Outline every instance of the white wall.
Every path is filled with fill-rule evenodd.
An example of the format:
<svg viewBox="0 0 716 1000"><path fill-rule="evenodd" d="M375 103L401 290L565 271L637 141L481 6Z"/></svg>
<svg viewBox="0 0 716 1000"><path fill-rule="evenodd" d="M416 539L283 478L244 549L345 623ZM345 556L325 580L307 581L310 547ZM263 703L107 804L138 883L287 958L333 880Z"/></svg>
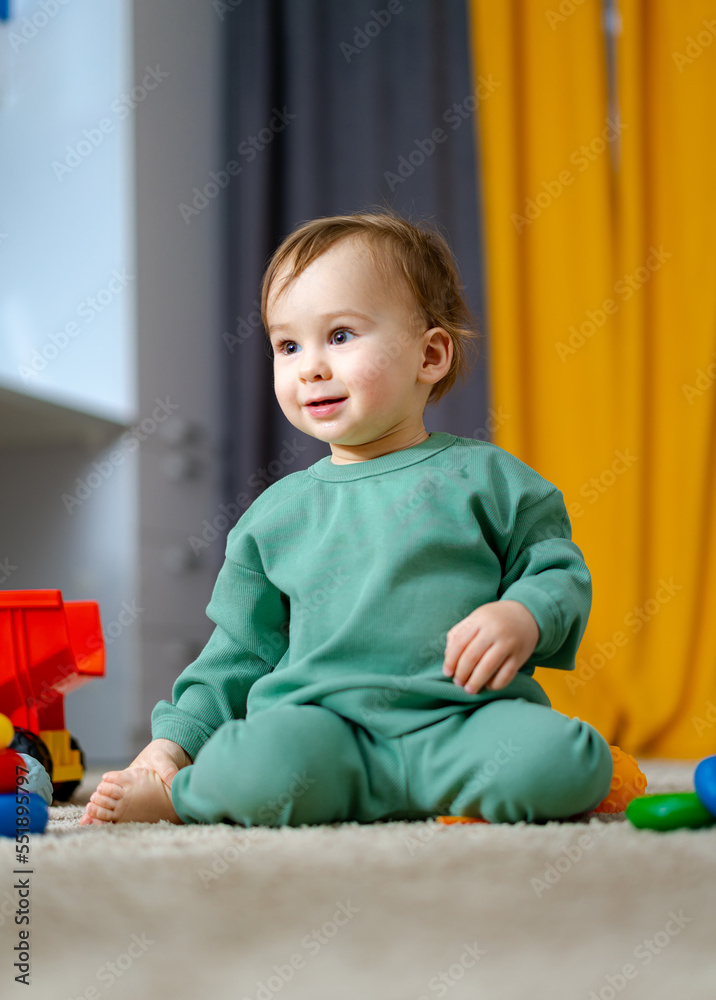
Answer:
<svg viewBox="0 0 716 1000"><path fill-rule="evenodd" d="M190 536L218 511L220 421L216 340L222 338L222 205L212 205L188 227L177 207L221 165L221 22L212 5L192 0L59 0L54 14L46 16L38 0L14 0L11 21L0 28L0 274L0 559L14 568L1 589L61 588L65 599L98 599L107 652L107 675L66 696L67 724L85 749L89 764L126 764L149 738L150 711L158 698L170 698L173 681L204 644L213 627L204 614L224 549L218 542L198 566L182 565ZM63 497L91 478L95 485L81 504L68 511ZM197 474L175 474L183 462ZM158 400L177 408L167 417ZM90 298L100 299L92 317Z"/></svg>
<svg viewBox="0 0 716 1000"><path fill-rule="evenodd" d="M132 111L123 98L131 89L131 7L125 2L69 0L50 17L35 0L12 0L12 19L3 25L0 46L5 63L0 122L2 186L0 229L4 235L0 247L0 382L12 388L120 420L131 420L136 408L136 371L133 315L136 273L133 242Z"/></svg>
<svg viewBox="0 0 716 1000"><path fill-rule="evenodd" d="M195 567L171 568L192 553L187 539L218 513L220 426L219 362L222 355L223 199L219 197L188 224L179 209L224 161L222 141L222 24L212 4L187 0L134 0L134 60L137 79L149 66L169 75L136 117L136 189L139 410L144 418L152 413L157 400L170 400L177 422L146 439L140 454L140 605L145 609L140 622L142 663L134 742L137 751L150 738L149 719L154 704L161 698L170 700L173 681L206 642L214 625L204 615L224 550L218 542ZM186 460L187 475L172 480L171 468ZM182 426L188 431L188 440L181 442ZM176 430L176 438L166 436L164 430Z"/></svg>
<svg viewBox="0 0 716 1000"><path fill-rule="evenodd" d="M60 589L65 599L97 599L104 627L138 590L138 454L126 453L120 466L106 462L137 413L136 312L136 265L132 113L121 98L132 89L132 9L127 2L76 0L41 6L37 0L13 0L10 20L0 27L0 345L0 558L10 570L0 584L3 589ZM107 646L107 675L66 698L66 718L90 758L116 759L126 753L137 688L138 634L129 629ZM62 495L73 495L90 477L94 486L82 503L68 506ZM97 468L112 470L98 478Z"/></svg>

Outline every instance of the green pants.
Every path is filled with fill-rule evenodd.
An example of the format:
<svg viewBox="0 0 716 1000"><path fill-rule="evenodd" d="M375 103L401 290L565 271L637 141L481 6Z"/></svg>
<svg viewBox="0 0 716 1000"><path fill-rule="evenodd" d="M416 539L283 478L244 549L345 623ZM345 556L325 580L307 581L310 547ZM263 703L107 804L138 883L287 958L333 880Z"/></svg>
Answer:
<svg viewBox="0 0 716 1000"><path fill-rule="evenodd" d="M595 808L609 792L613 764L608 744L594 728L577 718L571 718L548 707L519 698L495 700L404 735L387 738L318 705L286 705L263 711L249 718L224 723L200 749L193 764L177 772L172 783L172 800L179 817L186 823L232 822L246 826L299 826L347 821L367 822L429 818L441 814L481 817L491 822L543 821L571 817Z"/></svg>

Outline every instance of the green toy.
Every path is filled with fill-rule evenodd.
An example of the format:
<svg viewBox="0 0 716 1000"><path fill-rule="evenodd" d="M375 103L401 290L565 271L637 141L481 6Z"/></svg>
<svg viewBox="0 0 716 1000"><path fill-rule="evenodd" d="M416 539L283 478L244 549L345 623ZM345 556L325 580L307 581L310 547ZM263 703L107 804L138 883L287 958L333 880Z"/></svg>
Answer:
<svg viewBox="0 0 716 1000"><path fill-rule="evenodd" d="M683 828L698 829L716 824L716 817L703 805L695 792L681 792L679 793L648 795L635 798L626 806L626 817L635 827L663 831Z"/></svg>

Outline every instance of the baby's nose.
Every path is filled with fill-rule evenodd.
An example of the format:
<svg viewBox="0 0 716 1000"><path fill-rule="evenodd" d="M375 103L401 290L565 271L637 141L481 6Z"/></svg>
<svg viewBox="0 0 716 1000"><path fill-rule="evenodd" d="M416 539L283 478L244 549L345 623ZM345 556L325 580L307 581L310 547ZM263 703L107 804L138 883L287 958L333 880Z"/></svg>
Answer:
<svg viewBox="0 0 716 1000"><path fill-rule="evenodd" d="M302 357L299 371L302 378L309 381L319 375L324 379L328 374L330 369L326 358L322 351L316 351L304 350Z"/></svg>

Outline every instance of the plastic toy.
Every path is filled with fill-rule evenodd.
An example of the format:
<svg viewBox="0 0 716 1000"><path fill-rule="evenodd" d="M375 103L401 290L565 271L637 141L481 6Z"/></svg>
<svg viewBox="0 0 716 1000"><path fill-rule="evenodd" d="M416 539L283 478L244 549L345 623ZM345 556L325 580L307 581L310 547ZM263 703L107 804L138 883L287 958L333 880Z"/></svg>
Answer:
<svg viewBox="0 0 716 1000"><path fill-rule="evenodd" d="M696 793L692 792L677 793L642 796L633 800L627 808L626 814L631 823L638 828L663 831L684 828L696 829L716 824L716 818L702 803Z"/></svg>
<svg viewBox="0 0 716 1000"><path fill-rule="evenodd" d="M647 778L640 769L635 758L616 746L610 746L613 762L613 774L609 793L593 812L612 814L626 811L629 803L636 797L642 795L647 786Z"/></svg>
<svg viewBox="0 0 716 1000"><path fill-rule="evenodd" d="M436 817L438 821L447 825L457 823L488 823L490 822L482 818L478 818L462 816L441 815Z"/></svg>
<svg viewBox="0 0 716 1000"><path fill-rule="evenodd" d="M634 800L627 809L627 818L637 827L663 831L684 828L696 829L716 825L716 755L705 758L697 765L694 776L695 792L686 792L647 796Z"/></svg>
<svg viewBox="0 0 716 1000"><path fill-rule="evenodd" d="M53 761L49 750L45 742L32 732L26 729L16 727L15 734L10 746L12 750L19 754L27 756L33 756L45 769L51 776L53 772Z"/></svg>
<svg viewBox="0 0 716 1000"><path fill-rule="evenodd" d="M0 748L8 747L12 741L14 734L14 729L9 719L4 715L0 715Z"/></svg>
<svg viewBox="0 0 716 1000"><path fill-rule="evenodd" d="M32 793L19 796L19 803L15 795L0 795L0 836L15 838L18 831L22 833L43 833L46 827L48 819L48 807L39 795ZM23 825L18 827L18 820L22 820ZM29 811L19 814L18 809ZM24 802L25 797L29 802ZM29 822L25 825L27 818Z"/></svg>
<svg viewBox="0 0 716 1000"><path fill-rule="evenodd" d="M637 797L641 795L647 786L647 778L640 769L636 760L620 748L615 746L610 746L613 762L613 772L609 794L592 812L599 813L616 813L625 811L629 803ZM436 816L438 821L446 824L459 823L489 822L485 819L460 816Z"/></svg>
<svg viewBox="0 0 716 1000"><path fill-rule="evenodd" d="M48 771L38 760L33 757L8 748L9 743L15 743L15 735L9 719L0 713L0 794L15 794L18 786L18 775L22 776L21 786L23 791L36 793L40 795L49 806L52 802L53 790Z"/></svg>
<svg viewBox="0 0 716 1000"><path fill-rule="evenodd" d="M16 837L18 833L43 833L48 819L48 794L51 801L51 786L49 776L39 762L8 749L8 745L14 739L14 731L9 719L4 715L0 715L0 836ZM32 779L28 782L28 773L35 764L35 772ZM36 794L33 785L37 785L44 794L44 802L42 795ZM19 774L23 780L17 780Z"/></svg>
<svg viewBox="0 0 716 1000"><path fill-rule="evenodd" d="M25 768L24 758L15 752L7 749L2 749L0 752L0 793L6 793L15 791L18 768ZM4 720L6 716L0 716Z"/></svg>
<svg viewBox="0 0 716 1000"><path fill-rule="evenodd" d="M0 714L0 751L7 752L7 750L14 738L14 728L8 717L3 714Z"/></svg>
<svg viewBox="0 0 716 1000"><path fill-rule="evenodd" d="M716 816L716 755L704 758L697 766L694 775L694 781L695 791L703 805L709 810L709 812Z"/></svg>
<svg viewBox="0 0 716 1000"><path fill-rule="evenodd" d="M18 774L22 774L22 788L24 792L38 794L48 806L52 805L54 796L52 783L48 771L36 758L26 754L17 754L13 751L4 751L19 758L21 771L15 770L11 786L6 788L0 780L0 793L11 792L15 794Z"/></svg>
<svg viewBox="0 0 716 1000"><path fill-rule="evenodd" d="M33 590L29 591L0 591L0 711L7 715L16 732L9 748L36 758L46 769L52 782L55 799L65 802L78 786L84 774L84 756L78 743L65 727L64 696L94 678L104 675L104 645L97 602L91 601L64 602L60 590Z"/></svg>

